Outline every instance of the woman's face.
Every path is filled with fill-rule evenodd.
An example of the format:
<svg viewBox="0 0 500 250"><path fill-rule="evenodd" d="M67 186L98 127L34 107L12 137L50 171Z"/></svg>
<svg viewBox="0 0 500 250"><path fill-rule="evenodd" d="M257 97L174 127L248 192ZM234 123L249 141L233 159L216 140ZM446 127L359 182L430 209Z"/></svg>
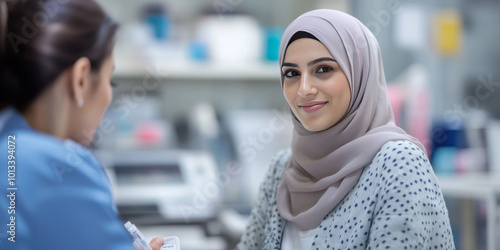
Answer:
<svg viewBox="0 0 500 250"><path fill-rule="evenodd" d="M114 59L113 53L105 59L99 71L91 71L91 90L87 92L86 96L84 98L84 105L79 110L78 120L80 120L78 128L78 131L74 131L75 137L74 139L82 144L86 145L90 144L106 110L109 107L112 97L111 77L114 70Z"/></svg>
<svg viewBox="0 0 500 250"><path fill-rule="evenodd" d="M295 41L290 44L287 49L282 67L283 81L283 89L285 97L293 113L301 123L307 130L315 132L324 130L333 126L344 116L348 109L351 97L349 83L346 76L336 61L325 46L320 42L316 40L307 38L303 38Z"/></svg>

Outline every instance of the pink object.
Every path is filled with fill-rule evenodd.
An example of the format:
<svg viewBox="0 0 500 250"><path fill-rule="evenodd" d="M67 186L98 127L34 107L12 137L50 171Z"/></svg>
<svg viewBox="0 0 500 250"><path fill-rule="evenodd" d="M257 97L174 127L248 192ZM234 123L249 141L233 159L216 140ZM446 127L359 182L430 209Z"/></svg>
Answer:
<svg viewBox="0 0 500 250"><path fill-rule="evenodd" d="M400 126L402 117L401 116L404 106L404 101L405 91L403 87L399 85L387 85L388 97L390 101L391 106L393 110L394 115L394 119L397 126Z"/></svg>
<svg viewBox="0 0 500 250"><path fill-rule="evenodd" d="M431 151L430 130L430 99L429 94L426 89L422 88L409 88L407 93L408 97L407 110L407 116L406 120L407 128L407 132L414 137L420 141L425 148L426 151L429 155Z"/></svg>
<svg viewBox="0 0 500 250"><path fill-rule="evenodd" d="M154 146L159 145L162 141L164 137L164 129L160 123L156 122L145 122L137 125L135 132L135 136L137 141L138 141L141 146Z"/></svg>

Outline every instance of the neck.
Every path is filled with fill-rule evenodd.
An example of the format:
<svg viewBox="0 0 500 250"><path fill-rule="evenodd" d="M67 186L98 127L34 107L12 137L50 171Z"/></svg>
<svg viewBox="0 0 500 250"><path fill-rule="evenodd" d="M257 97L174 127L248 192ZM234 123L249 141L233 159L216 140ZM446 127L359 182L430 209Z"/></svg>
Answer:
<svg viewBox="0 0 500 250"><path fill-rule="evenodd" d="M57 86L52 86L34 101L23 113L23 115L29 124L34 130L57 137L63 140L68 138L68 105L63 103L64 101L63 95Z"/></svg>

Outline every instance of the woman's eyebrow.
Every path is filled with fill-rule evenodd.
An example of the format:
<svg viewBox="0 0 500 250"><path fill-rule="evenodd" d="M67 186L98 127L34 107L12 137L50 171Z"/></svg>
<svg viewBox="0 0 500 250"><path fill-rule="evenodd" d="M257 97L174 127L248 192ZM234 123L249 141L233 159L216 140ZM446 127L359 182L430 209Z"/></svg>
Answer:
<svg viewBox="0 0 500 250"><path fill-rule="evenodd" d="M323 58L318 58L307 63L308 68L309 67L315 64L325 61L337 62L336 60L330 57L321 57ZM282 67L299 67L298 64L292 63L283 62Z"/></svg>
<svg viewBox="0 0 500 250"><path fill-rule="evenodd" d="M282 67L298 67L298 64L284 62L282 65Z"/></svg>
<svg viewBox="0 0 500 250"><path fill-rule="evenodd" d="M337 62L335 59L328 57L321 57L323 58L319 58L309 62L307 65L309 67L313 65L324 61L328 61Z"/></svg>

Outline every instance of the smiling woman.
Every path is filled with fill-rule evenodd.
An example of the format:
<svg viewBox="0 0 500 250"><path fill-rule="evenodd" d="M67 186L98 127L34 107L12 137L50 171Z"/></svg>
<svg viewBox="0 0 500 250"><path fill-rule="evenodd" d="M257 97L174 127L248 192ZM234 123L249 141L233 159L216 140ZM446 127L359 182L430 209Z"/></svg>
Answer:
<svg viewBox="0 0 500 250"><path fill-rule="evenodd" d="M321 131L331 127L337 123L346 114L350 101L350 90L349 83L346 76L336 61L324 45L315 39L299 39L291 43L288 48L282 65L283 85L283 91L286 99L292 111L295 116L308 131Z"/></svg>
<svg viewBox="0 0 500 250"><path fill-rule="evenodd" d="M283 93L291 109L294 126L291 150L281 151L273 161L260 190L258 203L252 211L248 226L237 249L411 249L455 249L446 206L435 175L420 142L395 125L393 115L388 96L379 46L373 34L357 19L347 14L332 10L314 10L299 17L288 26L282 37L280 51L281 80Z"/></svg>

